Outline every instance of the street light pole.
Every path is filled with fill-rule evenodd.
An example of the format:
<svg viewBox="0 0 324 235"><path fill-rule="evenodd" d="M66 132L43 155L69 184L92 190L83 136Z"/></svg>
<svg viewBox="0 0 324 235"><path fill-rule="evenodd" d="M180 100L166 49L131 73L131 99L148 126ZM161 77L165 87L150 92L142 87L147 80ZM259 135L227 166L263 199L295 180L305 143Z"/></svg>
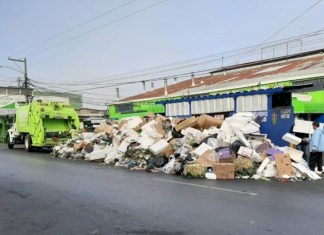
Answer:
<svg viewBox="0 0 324 235"><path fill-rule="evenodd" d="M18 59L10 58L9 56L8 60L19 62L23 62L24 64L24 84L25 82L24 86L25 90L26 103L28 103L28 97L29 99L28 90L28 83L27 68L27 62L25 57L22 61L22 59Z"/></svg>

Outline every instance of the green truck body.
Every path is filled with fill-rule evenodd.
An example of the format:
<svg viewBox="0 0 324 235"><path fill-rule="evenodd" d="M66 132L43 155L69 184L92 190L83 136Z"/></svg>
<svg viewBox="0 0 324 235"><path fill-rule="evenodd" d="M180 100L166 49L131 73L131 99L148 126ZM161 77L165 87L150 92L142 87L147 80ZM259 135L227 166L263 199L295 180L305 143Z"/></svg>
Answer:
<svg viewBox="0 0 324 235"><path fill-rule="evenodd" d="M14 144L25 144L26 151L29 151L33 147L51 147L71 137L71 131L79 129L80 125L79 119L77 114L73 107L69 104L57 102L31 102L30 104L18 107L16 113L15 123L13 127L8 130L8 147L13 148Z"/></svg>

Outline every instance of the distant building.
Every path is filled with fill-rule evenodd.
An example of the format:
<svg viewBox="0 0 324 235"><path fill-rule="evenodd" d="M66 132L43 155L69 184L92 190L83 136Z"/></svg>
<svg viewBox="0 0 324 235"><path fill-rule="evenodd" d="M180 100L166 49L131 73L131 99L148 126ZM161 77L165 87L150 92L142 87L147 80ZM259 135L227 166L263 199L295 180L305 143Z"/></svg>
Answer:
<svg viewBox="0 0 324 235"><path fill-rule="evenodd" d="M250 100L245 99L240 103L228 103L229 101L214 98L231 94L278 88L282 88L303 87L303 89L298 89L298 93L304 93L324 90L324 49L305 52L292 55L256 61L230 66L226 66L213 70L209 75L197 77L183 81L174 84L149 91L117 101L109 105L109 116L113 119L136 115L143 116L148 112L159 113L169 116L186 116L197 115L204 113L215 115L233 111L234 107L238 107L240 111L258 111L258 105L265 102L264 97L254 97ZM317 103L308 102L307 107L312 106L312 111L318 114L309 117L309 118L324 122L324 117L318 117L323 110L324 104L324 92L316 93L316 95ZM298 113L308 112L306 108L298 108ZM166 105L162 105L165 100L171 101ZM193 98L197 100L192 103ZM302 103L307 102L300 100ZM293 101L293 105L297 103ZM299 107L303 105L299 103Z"/></svg>
<svg viewBox="0 0 324 235"><path fill-rule="evenodd" d="M33 91L33 95L37 100L37 98L41 99L45 101L57 101L66 102L70 103L73 108L77 110L82 108L83 106L82 94L67 93L57 92L51 92L37 91Z"/></svg>

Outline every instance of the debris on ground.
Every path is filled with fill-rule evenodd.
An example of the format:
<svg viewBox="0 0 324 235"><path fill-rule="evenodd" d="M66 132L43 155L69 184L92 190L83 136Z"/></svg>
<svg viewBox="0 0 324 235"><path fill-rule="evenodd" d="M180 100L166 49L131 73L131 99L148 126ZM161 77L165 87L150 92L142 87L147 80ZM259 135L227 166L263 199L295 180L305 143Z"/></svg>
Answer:
<svg viewBox="0 0 324 235"><path fill-rule="evenodd" d="M85 132L53 148L51 155L54 157L101 162L108 165L127 168L133 170L140 170L154 172L163 172L167 174L178 174L188 178L226 179L245 178L266 180L273 178L284 181L293 181L310 179L314 180L321 179L315 172L310 170L307 164L302 158L303 152L287 146L276 146L268 139L266 134L260 133L260 126L253 120L252 115L245 115L236 114L223 120L204 114L197 117L191 117L186 119L168 118L150 113L145 117L129 117L119 121L102 123L91 133ZM288 133L282 138L289 142L298 143L299 139Z"/></svg>

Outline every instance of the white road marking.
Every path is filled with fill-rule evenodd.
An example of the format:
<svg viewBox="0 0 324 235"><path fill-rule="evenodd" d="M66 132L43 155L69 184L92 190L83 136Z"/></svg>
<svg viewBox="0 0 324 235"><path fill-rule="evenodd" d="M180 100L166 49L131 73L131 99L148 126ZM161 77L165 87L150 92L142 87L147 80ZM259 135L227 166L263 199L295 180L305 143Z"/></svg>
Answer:
<svg viewBox="0 0 324 235"><path fill-rule="evenodd" d="M51 164L62 165L63 166L67 166L67 164L60 163L56 162L51 162Z"/></svg>
<svg viewBox="0 0 324 235"><path fill-rule="evenodd" d="M197 187L213 189L216 190L229 192L241 194L245 194L253 196L257 196L258 194L250 192L240 191L229 189L216 187L201 185L197 184L187 183L176 181L168 180L157 178L152 178L155 180L166 182L179 184L193 186Z"/></svg>

